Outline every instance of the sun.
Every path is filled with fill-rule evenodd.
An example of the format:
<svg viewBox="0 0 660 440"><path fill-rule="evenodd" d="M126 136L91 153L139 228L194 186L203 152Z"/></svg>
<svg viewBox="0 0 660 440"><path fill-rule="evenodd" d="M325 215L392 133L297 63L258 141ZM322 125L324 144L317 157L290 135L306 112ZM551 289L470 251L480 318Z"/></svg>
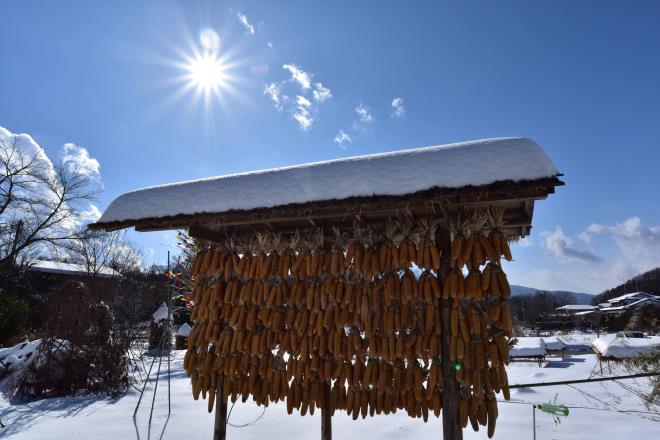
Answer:
<svg viewBox="0 0 660 440"><path fill-rule="evenodd" d="M213 53L202 53L190 59L186 67L188 73L187 78L199 91L205 94L214 93L220 93L226 84L227 78L226 67L221 59Z"/></svg>
<svg viewBox="0 0 660 440"><path fill-rule="evenodd" d="M174 85L169 94L164 97L162 106L167 107L176 105L185 97L191 99L189 109L201 109L204 115L209 121L213 119L215 110L219 108L225 112L229 112L230 106L238 98L242 96L238 89L245 80L244 70L249 61L238 57L236 48L229 47L216 31L210 28L205 28L195 37L190 32L183 44L172 44L171 49L174 53L174 57L159 57L158 62L169 68L173 68L177 72L168 80L163 82L168 88Z"/></svg>

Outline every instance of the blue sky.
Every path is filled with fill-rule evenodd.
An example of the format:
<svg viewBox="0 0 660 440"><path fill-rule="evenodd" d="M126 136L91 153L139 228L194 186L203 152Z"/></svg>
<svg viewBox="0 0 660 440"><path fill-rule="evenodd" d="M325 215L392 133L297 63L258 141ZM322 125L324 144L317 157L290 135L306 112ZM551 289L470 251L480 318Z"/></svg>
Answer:
<svg viewBox="0 0 660 440"><path fill-rule="evenodd" d="M565 176L566 186L535 207L533 235L514 248L518 260L507 269L513 282L534 287L598 292L644 270L660 265L659 145L660 109L660 3L651 1L453 2L178 2L0 1L0 98L0 125L15 133L29 133L55 159L63 144L71 142L86 149L98 162L105 191L97 202L101 211L115 196L135 188L174 181L368 153L498 136L526 136L538 141ZM189 88L182 65L200 46L199 32L209 27L220 36L219 56L225 61L227 80L217 95L206 101ZM174 233L132 234L145 249L146 262L163 262Z"/></svg>

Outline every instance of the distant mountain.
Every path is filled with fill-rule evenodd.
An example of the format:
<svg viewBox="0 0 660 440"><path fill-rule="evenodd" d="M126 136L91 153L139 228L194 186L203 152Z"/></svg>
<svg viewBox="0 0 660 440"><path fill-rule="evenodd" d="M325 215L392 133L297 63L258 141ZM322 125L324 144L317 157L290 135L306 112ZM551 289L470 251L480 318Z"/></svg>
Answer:
<svg viewBox="0 0 660 440"><path fill-rule="evenodd" d="M566 291L547 291L540 289L523 286L515 285L511 285L512 296L522 296L533 295L537 292L542 291L550 293L559 296L567 294L572 294L575 298L577 304L591 304L592 300L594 299L594 295L589 294L585 293Z"/></svg>
<svg viewBox="0 0 660 440"><path fill-rule="evenodd" d="M648 293L660 294L660 267L659 267L638 275L618 286L603 292L593 298L594 304L607 301L612 298L628 293L640 291Z"/></svg>

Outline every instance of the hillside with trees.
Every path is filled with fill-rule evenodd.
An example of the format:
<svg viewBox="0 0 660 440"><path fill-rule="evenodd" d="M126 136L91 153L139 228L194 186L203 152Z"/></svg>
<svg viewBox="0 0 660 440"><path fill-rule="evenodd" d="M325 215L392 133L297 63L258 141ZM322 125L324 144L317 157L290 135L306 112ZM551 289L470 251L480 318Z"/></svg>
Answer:
<svg viewBox="0 0 660 440"><path fill-rule="evenodd" d="M657 267L634 277L622 284L611 289L605 291L600 294L595 296L592 301L593 305L604 302L610 299L628 293L640 291L650 293L660 294L660 267Z"/></svg>

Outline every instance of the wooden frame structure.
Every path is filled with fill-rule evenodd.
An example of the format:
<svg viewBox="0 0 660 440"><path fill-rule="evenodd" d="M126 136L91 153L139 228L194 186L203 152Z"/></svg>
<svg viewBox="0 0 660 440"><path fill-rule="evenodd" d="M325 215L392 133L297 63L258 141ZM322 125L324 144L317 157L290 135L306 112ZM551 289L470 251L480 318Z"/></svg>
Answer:
<svg viewBox="0 0 660 440"><path fill-rule="evenodd" d="M449 188L434 187L402 195L373 195L249 209L111 220L90 225L91 229L114 230L134 226L138 232L185 228L201 247L193 269L197 283L193 292L195 327L189 337L186 367L193 378L193 397L209 394L209 409L216 407L214 439L225 439L227 399L252 396L258 404L286 399L289 411L297 408L303 414L317 406L322 411L322 439L331 439L331 416L335 409L345 409L354 416L403 410L413 417L428 418L429 411L443 416L443 439L462 439L462 428L470 422L474 429L487 424L489 436L493 434L497 415L495 392L503 392L508 399L508 384L503 365L509 362L506 338L512 336L507 301L510 291L499 259L511 259L507 242L530 234L534 203L547 197L561 182L557 173L543 177L519 181L501 180L484 185Z"/></svg>

